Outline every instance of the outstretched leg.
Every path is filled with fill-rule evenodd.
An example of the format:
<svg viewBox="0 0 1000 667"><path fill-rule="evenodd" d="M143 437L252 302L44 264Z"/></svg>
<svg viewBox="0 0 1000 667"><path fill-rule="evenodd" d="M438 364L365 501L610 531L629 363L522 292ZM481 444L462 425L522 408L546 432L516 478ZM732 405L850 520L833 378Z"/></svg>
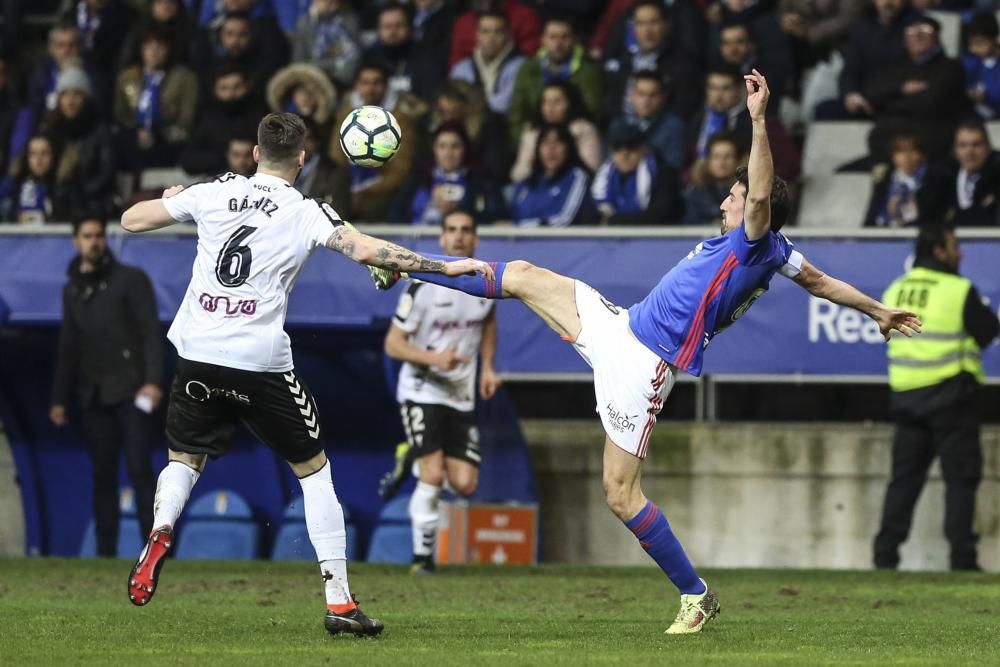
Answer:
<svg viewBox="0 0 1000 667"><path fill-rule="evenodd" d="M437 284L485 298L515 298L521 301L540 317L562 337L574 340L579 336L581 326L576 307L576 280L520 260L494 263L496 278L493 282L480 275L450 277L437 273L419 273L413 275L423 281ZM436 258L451 261L462 258L427 255Z"/></svg>

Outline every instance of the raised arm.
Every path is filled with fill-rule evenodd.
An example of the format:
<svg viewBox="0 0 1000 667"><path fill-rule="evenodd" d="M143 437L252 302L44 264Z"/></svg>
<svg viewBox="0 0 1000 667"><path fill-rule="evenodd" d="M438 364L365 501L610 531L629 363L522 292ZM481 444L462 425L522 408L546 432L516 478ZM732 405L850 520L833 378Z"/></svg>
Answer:
<svg viewBox="0 0 1000 667"><path fill-rule="evenodd" d="M466 258L449 261L428 258L395 244L360 232L349 224L338 225L325 243L326 247L339 252L358 263L388 269L392 271L440 273L450 276L455 276L472 273L480 273L489 278L493 278L493 270L488 263L476 259Z"/></svg>
<svg viewBox="0 0 1000 667"><path fill-rule="evenodd" d="M162 198L158 199L139 202L132 206L121 215L121 226L128 231L137 233L155 230L175 224L177 221L171 216L162 200L171 197L181 192L185 187L178 185L164 190Z"/></svg>
<svg viewBox="0 0 1000 667"><path fill-rule="evenodd" d="M877 322L883 336L888 341L892 330L896 330L909 337L920 332L922 323L914 313L890 307L866 295L853 286L846 282L825 274L803 258L801 270L793 280L814 296L826 299L834 303L852 308L865 314Z"/></svg>
<svg viewBox="0 0 1000 667"><path fill-rule="evenodd" d="M752 241L764 236L770 229L771 220L770 199L773 185L774 169L765 123L765 114L770 94L765 77L755 68L752 73L744 76L747 93L747 106L752 122L752 141L747 170L748 174L749 187L745 200L744 219L747 238Z"/></svg>

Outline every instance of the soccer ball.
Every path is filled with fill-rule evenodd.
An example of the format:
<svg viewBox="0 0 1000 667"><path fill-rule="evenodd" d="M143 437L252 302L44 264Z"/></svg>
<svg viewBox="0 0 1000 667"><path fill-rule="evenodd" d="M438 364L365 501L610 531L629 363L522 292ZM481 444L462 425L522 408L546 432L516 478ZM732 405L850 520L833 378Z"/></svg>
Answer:
<svg viewBox="0 0 1000 667"><path fill-rule="evenodd" d="M354 163L360 166L374 168L383 166L398 152L402 139L400 127L394 116L387 110L378 106L363 106L352 111L343 122L340 129L340 143L345 155Z"/></svg>

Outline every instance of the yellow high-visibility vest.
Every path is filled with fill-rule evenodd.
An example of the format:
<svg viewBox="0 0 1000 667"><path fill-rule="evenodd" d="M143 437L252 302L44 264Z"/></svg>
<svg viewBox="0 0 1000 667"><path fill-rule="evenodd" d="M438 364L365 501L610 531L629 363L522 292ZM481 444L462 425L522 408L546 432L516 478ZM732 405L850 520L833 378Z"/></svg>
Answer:
<svg viewBox="0 0 1000 667"><path fill-rule="evenodd" d="M911 339L896 333L888 343L888 371L890 388L894 391L905 391L933 386L964 372L970 373L982 384L984 377L980 346L965 332L963 311L972 282L958 275L926 268L915 268L889 285L883 296L883 303L915 312L922 321L922 332Z"/></svg>

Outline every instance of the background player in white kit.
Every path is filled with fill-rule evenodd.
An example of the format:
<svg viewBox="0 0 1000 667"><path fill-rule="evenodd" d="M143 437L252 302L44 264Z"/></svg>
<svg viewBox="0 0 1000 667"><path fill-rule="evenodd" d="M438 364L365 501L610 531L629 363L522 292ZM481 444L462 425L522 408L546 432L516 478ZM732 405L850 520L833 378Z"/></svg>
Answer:
<svg viewBox="0 0 1000 667"><path fill-rule="evenodd" d="M409 505L413 534L413 573L424 574L434 571L433 555L439 520L438 500L445 481L459 496L471 496L478 484L480 463L479 436L474 413L476 394L476 359L481 358L479 394L485 401L491 398L502 383L493 366L498 338L494 302L428 283L414 282L402 296L385 341L386 355L403 362L397 387L397 396L409 447L405 461L416 461L418 480ZM447 255L473 257L478 243L476 221L470 212L457 210L444 217L439 243Z"/></svg>
<svg viewBox="0 0 1000 667"><path fill-rule="evenodd" d="M283 329L289 293L304 264L316 248L326 246L358 262L391 270L446 271L450 274L479 270L492 276L492 268L474 259L459 267L429 259L398 246L357 232L327 204L306 198L291 186L303 165L305 125L294 113L268 114L259 124L254 156L259 168L249 179L229 172L211 182L167 189L162 199L138 203L122 215L122 227L137 233L192 220L197 224L198 247L189 287L167 336L179 353L177 373L172 385L167 418L169 462L159 476L154 504L154 529L128 580L129 597L137 606L148 603L155 591L160 568L173 540L173 528L209 456L218 457L227 451L238 421L287 460L302 485L308 533L320 563L327 603L325 626L331 634L377 635L383 624L363 614L350 595L346 567L346 537L343 513L333 487L330 465L325 455L316 405L307 387L294 372L289 338Z"/></svg>

